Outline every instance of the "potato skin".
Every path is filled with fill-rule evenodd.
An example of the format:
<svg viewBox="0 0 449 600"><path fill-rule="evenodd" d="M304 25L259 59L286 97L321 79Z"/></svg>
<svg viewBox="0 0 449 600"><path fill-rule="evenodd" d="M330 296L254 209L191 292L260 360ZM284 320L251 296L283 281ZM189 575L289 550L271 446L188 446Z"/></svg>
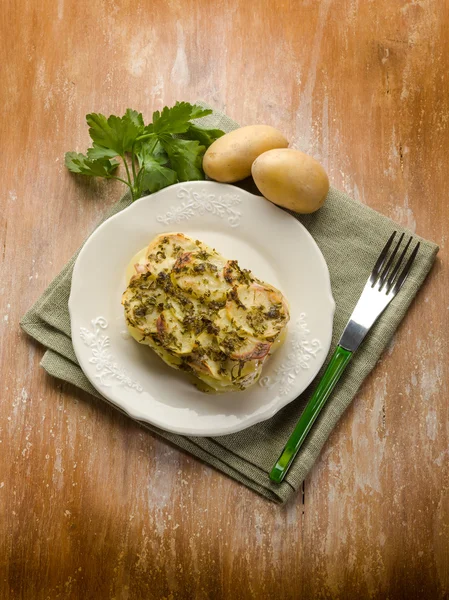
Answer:
<svg viewBox="0 0 449 600"><path fill-rule="evenodd" d="M258 188L265 198L278 205L299 213L311 213L319 209L323 204L329 190L329 182L327 174L321 164L309 155L295 149L286 148L270 150L260 155L254 162L252 166L252 175Z"/></svg>
<svg viewBox="0 0 449 600"><path fill-rule="evenodd" d="M271 126L263 125L253 125L237 129L217 139L207 150L203 159L203 169L207 176L216 181L229 183L238 181L250 176L252 163L259 155L274 148L284 148L288 147L288 142L281 132Z"/></svg>

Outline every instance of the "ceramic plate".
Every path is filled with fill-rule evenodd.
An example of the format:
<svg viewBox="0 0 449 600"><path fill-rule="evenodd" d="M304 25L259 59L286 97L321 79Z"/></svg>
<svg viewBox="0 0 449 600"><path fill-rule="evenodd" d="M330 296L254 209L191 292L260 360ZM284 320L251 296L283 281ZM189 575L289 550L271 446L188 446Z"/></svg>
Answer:
<svg viewBox="0 0 449 600"><path fill-rule="evenodd" d="M69 306L74 350L84 373L99 392L133 417L172 432L198 436L223 435L238 431L269 418L304 391L317 374L324 361L330 347L334 307L327 264L311 235L294 217L266 200L233 186L206 181L174 185L137 201L128 208L104 222L90 237L79 254L74 268ZM291 318L285 343L266 363L258 383L243 392L209 395L198 391L183 373L167 366L148 347L136 343L127 333L121 297L126 287L125 270L134 254L161 232L180 232L203 241L230 259L237 259L242 267L251 269L255 276L279 288L290 302Z"/></svg>

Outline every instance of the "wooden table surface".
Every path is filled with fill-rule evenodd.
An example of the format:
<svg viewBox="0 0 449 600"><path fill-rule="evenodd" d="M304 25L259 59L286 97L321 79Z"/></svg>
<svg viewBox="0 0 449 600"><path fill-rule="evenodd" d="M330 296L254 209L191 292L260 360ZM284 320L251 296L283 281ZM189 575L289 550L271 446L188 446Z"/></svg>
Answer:
<svg viewBox="0 0 449 600"><path fill-rule="evenodd" d="M0 16L1 74L0 349L1 371L0 433L0 599L7 599L298 599L449 598L449 469L448 368L449 298L448 261L449 3L444 0L283 0L275 1L219 0L110 0L3 0ZM389 348L328 441L300 494L284 507L277 506L162 441L104 403L48 376L38 365L44 350L19 330L18 321L121 193L120 185L77 179L67 173L62 161L65 150L86 150L88 138L84 115L92 111L120 114L130 105L150 117L153 110L178 100L205 99L242 124L267 123L283 130L296 146L323 161L333 185L441 245L438 261Z"/></svg>

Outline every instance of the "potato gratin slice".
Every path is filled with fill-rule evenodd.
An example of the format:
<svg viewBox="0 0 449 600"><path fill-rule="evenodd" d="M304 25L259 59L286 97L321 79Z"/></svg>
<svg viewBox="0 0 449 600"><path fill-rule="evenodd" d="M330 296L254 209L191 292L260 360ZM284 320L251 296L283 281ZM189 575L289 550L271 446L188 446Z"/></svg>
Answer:
<svg viewBox="0 0 449 600"><path fill-rule="evenodd" d="M129 283L122 297L126 320L130 333L139 343L148 345L169 365L193 375L197 385L202 391L223 392L243 390L256 382L260 376L263 364L282 342L289 315L287 302L279 290L255 278L249 270L241 269L236 261L227 259L205 244L179 233L159 235L144 249L135 256L127 271Z"/></svg>

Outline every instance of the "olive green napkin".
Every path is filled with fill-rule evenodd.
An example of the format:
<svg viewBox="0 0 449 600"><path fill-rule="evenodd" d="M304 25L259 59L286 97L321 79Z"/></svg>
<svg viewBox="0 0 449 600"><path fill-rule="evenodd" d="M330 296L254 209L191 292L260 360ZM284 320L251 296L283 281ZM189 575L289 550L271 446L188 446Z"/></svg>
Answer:
<svg viewBox="0 0 449 600"><path fill-rule="evenodd" d="M298 398L271 419L236 434L213 438L185 437L165 432L147 424L143 425L176 445L201 459L271 500L283 503L296 492L312 466L330 433L385 349L429 271L439 249L434 243L420 239L421 247L410 275L400 293L382 316L350 364L319 417L284 481L279 485L270 482L268 475L297 421L313 389L314 383ZM392 230L405 231L402 227L364 205L354 201L342 192L331 189L324 207L312 215L297 216L310 232L320 248L328 264L336 307L332 348L334 348L380 251ZM23 329L47 348L41 364L51 375L80 387L101 400L105 400L91 385L78 365L72 346L68 303L75 255L23 318L21 324ZM216 127L229 131L239 126L224 114L215 112L200 121L203 126ZM106 218L130 205L130 197L127 193L114 207Z"/></svg>

